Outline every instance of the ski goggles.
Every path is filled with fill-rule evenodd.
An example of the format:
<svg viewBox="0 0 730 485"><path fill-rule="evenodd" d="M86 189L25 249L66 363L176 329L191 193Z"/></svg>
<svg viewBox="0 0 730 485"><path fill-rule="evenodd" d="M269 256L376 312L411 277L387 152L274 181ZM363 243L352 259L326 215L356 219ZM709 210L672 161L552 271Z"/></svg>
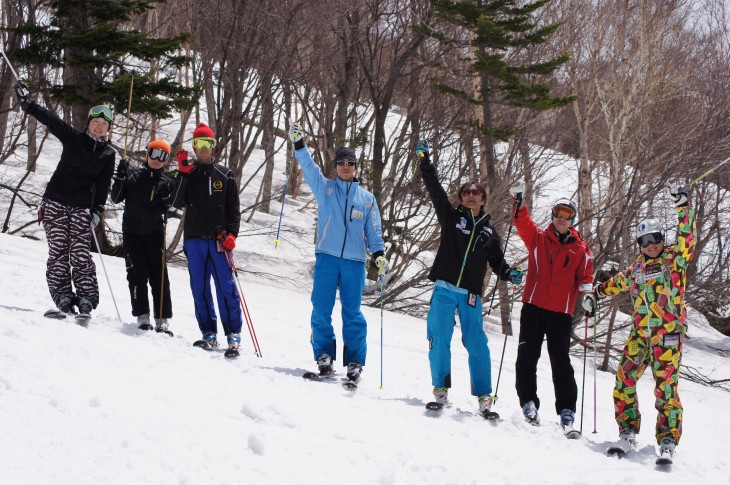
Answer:
<svg viewBox="0 0 730 485"><path fill-rule="evenodd" d="M355 161L347 160L338 160L334 163L338 166L355 166L356 164L356 162Z"/></svg>
<svg viewBox="0 0 730 485"><path fill-rule="evenodd" d="M661 233L655 232L653 233L645 234L637 238L637 241L641 248L645 248L651 244L657 244L663 241L663 237Z"/></svg>
<svg viewBox="0 0 730 485"><path fill-rule="evenodd" d="M575 212L569 208L565 206L557 206L552 208L552 214L553 218L557 218L565 220L572 220L575 216Z"/></svg>
<svg viewBox="0 0 730 485"><path fill-rule="evenodd" d="M171 155L166 151L160 148L150 148L147 153L149 158L164 163L168 161Z"/></svg>
<svg viewBox="0 0 730 485"><path fill-rule="evenodd" d="M93 118L100 117L104 118L107 122L112 123L113 115L111 110L108 106L104 105L98 105L93 107L92 107L89 113L89 118Z"/></svg>
<svg viewBox="0 0 730 485"><path fill-rule="evenodd" d="M193 139L193 147L196 149L211 149L215 147L216 143L215 139L211 138L204 137L201 137Z"/></svg>

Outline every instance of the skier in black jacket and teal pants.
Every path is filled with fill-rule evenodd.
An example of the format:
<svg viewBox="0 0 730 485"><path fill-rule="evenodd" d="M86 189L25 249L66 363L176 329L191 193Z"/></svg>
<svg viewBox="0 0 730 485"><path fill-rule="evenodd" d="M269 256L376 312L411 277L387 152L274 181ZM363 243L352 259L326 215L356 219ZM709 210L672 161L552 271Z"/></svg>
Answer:
<svg viewBox="0 0 730 485"><path fill-rule="evenodd" d="M450 346L455 324L454 313L458 312L462 333L462 341L468 352L471 381L471 394L478 397L480 412L484 414L489 413L493 402L491 379L491 362L486 333L483 328L482 305L481 297L488 263L500 278L519 284L523 276L519 269L510 267L505 261L498 234L489 223L490 217L483 209L485 202L486 190L476 182L466 182L459 190L460 203L456 208L452 205L438 179L435 167L431 164L428 143L423 139L417 146L417 154L420 160L420 168L426 188L432 200L441 229L439 248L428 278L435 283L427 319L427 334L429 345L429 358L435 401L441 405L448 403L448 390L451 386L451 355Z"/></svg>
<svg viewBox="0 0 730 485"><path fill-rule="evenodd" d="M112 113L109 107L102 105L94 106L90 111L83 131L78 131L51 112L28 99L29 93L26 85L19 81L13 85L22 109L41 123L62 143L61 157L44 193L39 219L43 224L49 247L46 277L51 296L60 313L46 313L53 316L75 313L75 305L82 314L88 315L99 304L99 292L95 265L90 254L91 232L101 219L114 171L115 153L108 140L108 133L112 120Z"/></svg>
<svg viewBox="0 0 730 485"><path fill-rule="evenodd" d="M129 168L126 160L120 160L112 189L112 202L117 203L125 202L122 225L124 249L133 316L137 317L138 328L152 331L147 283L151 287L153 299L153 312L156 331L170 333L168 319L172 317L172 310L165 254L165 215L171 204L172 180L162 172L170 159L171 146L163 140L153 140L148 146L144 166L137 168Z"/></svg>

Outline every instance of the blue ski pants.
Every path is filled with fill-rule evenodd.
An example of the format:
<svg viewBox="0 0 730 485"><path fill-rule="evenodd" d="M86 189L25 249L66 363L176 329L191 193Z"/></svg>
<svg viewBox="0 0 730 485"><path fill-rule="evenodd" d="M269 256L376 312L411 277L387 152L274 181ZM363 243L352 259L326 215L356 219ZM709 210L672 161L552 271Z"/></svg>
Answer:
<svg viewBox="0 0 730 485"><path fill-rule="evenodd" d="M311 342L315 359L322 354L328 354L334 361L336 357L336 338L332 323L332 313L335 303L338 285L342 312L342 335L344 342L343 365L355 361L365 366L367 347L366 341L367 323L360 309L366 274L364 262L349 260L318 252L315 263L313 289L311 296L313 308L311 318Z"/></svg>
<svg viewBox="0 0 730 485"><path fill-rule="evenodd" d="M225 254L217 251L215 240L191 239L184 242L184 251L187 257L191 288L194 301L196 319L200 329L203 334L210 332L217 333L217 320L210 281L215 283L217 300L223 328L225 335L241 332L242 324L241 307L238 292L232 271L228 264Z"/></svg>
<svg viewBox="0 0 730 485"><path fill-rule="evenodd" d="M429 360L433 387L451 388L451 352L450 347L455 325L455 312L458 312L462 335L462 342L467 351L471 382L471 394L475 396L491 394L492 390L491 377L491 360L487 337L483 327L481 295L471 295L475 298L474 306L469 305L469 292L438 279L434 287L427 319L427 334L429 345Z"/></svg>

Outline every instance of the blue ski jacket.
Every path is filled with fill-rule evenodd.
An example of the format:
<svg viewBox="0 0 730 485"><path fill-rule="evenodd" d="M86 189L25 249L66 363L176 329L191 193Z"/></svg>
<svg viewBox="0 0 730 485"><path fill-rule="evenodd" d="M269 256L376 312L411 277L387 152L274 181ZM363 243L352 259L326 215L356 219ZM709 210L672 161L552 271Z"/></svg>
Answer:
<svg viewBox="0 0 730 485"><path fill-rule="evenodd" d="M368 251L372 254L384 251L380 214L374 195L360 186L357 179L351 182L327 179L314 161L306 147L294 151L303 170L304 178L312 190L318 204L317 238L315 253L323 253L345 259L365 262L368 258Z"/></svg>

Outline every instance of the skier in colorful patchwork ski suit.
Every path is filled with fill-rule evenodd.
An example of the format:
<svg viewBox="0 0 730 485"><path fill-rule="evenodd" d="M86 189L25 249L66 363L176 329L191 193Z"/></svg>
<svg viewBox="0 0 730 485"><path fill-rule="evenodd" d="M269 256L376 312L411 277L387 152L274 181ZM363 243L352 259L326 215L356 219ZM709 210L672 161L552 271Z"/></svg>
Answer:
<svg viewBox="0 0 730 485"><path fill-rule="evenodd" d="M18 80L13 86L22 109L47 127L62 143L62 150L59 162L45 189L38 221L43 223L49 247L46 276L50 294L57 308L65 314L75 313L74 306L78 306L80 313L88 315L99 304L99 291L95 265L90 253L91 231L100 222L111 183L115 162L115 153L108 139L108 134L112 121L112 111L105 105L94 106L90 111L83 131L77 131L50 111L29 100L27 86Z"/></svg>
<svg viewBox="0 0 730 485"><path fill-rule="evenodd" d="M154 328L159 332L169 332L169 319L172 315L172 309L165 255L165 221L166 213L171 204L172 179L168 178L163 172L170 158L171 146L163 140L154 140L148 144L144 166L137 168L129 168L126 159L120 159L111 193L112 202L116 204L125 201L122 224L123 238L128 282L133 316L137 317L137 322L140 328L148 330ZM148 296L148 282L152 291L155 326L150 323L150 308Z"/></svg>
<svg viewBox="0 0 730 485"><path fill-rule="evenodd" d="M355 175L357 158L353 150L343 146L335 153L336 180L327 179L312 158L304 143L304 131L297 122L290 127L289 136L294 145L296 157L302 168L305 178L317 201L318 209L315 255L314 280L311 300L313 308L311 316L311 342L314 356L321 374L332 374L332 363L336 358L336 338L332 324L332 314L338 286L342 311L343 363L347 368L347 377L352 381L359 380L366 359L367 347L366 343L367 323L360 309L365 282L368 251L381 274L387 269L387 261L384 255L384 243L381 230L381 220L375 196L361 186Z"/></svg>
<svg viewBox="0 0 730 485"><path fill-rule="evenodd" d="M427 319L427 337L429 344L429 361L435 402L442 405L448 402L447 392L451 385L451 352L450 347L455 325L454 313L458 312L462 335L462 342L467 350L471 384L471 394L478 398L480 413L490 412L492 403L491 361L488 339L483 327L482 296L488 263L499 278L521 284L522 273L519 269L511 267L505 260L499 236L493 226L489 225L490 217L484 210L486 191L479 183L469 182L463 184L458 194L460 204L454 208L439 181L436 169L431 162L428 141L422 140L417 143L416 154L420 160L420 168L424 183L431 199L441 228L439 247L428 278L435 283Z"/></svg>
<svg viewBox="0 0 730 485"><path fill-rule="evenodd" d="M618 366L613 394L616 418L621 436L624 430L639 433L641 420L636 389L637 382L647 367L651 367L655 382L655 406L657 410L656 440L662 447L664 442L673 449L680 441L682 429L682 406L678 393L678 385L683 345L687 329L684 297L687 268L693 257L696 243L694 210L688 206L688 186L674 186L669 189L677 207L678 225L676 240L674 246L666 246L664 230L661 224L652 220L642 221L637 227L637 241L640 247L640 256L622 272L596 287L597 297L613 296L628 291L633 302L633 325Z"/></svg>
<svg viewBox="0 0 730 485"><path fill-rule="evenodd" d="M197 159L188 161L187 150L181 150L176 153L179 172L172 191L172 205L177 208L185 207L184 236L184 251L188 260L188 268L196 318L203 338L194 345L207 349L217 348L217 318L210 284L212 279L216 287L216 294L222 327L230 349L238 349L240 345L240 334L242 326L242 314L238 291L232 271L229 265L226 252L230 253L235 247L240 224L240 206L237 183L232 171L216 161L214 157L216 142L212 129L206 123L200 123L193 132L193 149Z"/></svg>

